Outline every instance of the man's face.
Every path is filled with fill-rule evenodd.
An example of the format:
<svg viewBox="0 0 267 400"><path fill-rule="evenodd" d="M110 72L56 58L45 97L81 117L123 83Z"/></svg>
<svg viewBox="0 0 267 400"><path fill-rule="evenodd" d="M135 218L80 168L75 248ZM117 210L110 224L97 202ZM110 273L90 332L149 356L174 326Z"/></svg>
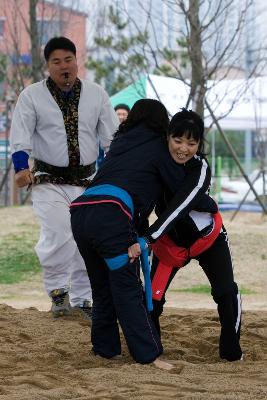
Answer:
<svg viewBox="0 0 267 400"><path fill-rule="evenodd" d="M51 53L47 62L47 67L49 74L51 78L61 90L66 90L70 89L73 85L76 79L78 70L76 57L72 52L67 50L57 49Z"/></svg>
<svg viewBox="0 0 267 400"><path fill-rule="evenodd" d="M121 123L127 119L128 115L128 111L124 109L117 109L116 112L117 115L120 123Z"/></svg>

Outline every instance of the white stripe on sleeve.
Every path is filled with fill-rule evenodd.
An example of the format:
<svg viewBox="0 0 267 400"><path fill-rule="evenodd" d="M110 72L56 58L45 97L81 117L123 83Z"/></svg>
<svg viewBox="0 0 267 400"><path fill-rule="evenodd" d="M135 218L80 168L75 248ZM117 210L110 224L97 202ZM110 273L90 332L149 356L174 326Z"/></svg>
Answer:
<svg viewBox="0 0 267 400"><path fill-rule="evenodd" d="M160 237L162 233L171 222L182 212L194 198L199 191L202 187L206 177L207 165L206 161L204 159L203 161L200 176L197 186L193 189L189 195L177 209L175 209L161 226L158 230L154 232L151 236L154 240L157 240L159 236Z"/></svg>

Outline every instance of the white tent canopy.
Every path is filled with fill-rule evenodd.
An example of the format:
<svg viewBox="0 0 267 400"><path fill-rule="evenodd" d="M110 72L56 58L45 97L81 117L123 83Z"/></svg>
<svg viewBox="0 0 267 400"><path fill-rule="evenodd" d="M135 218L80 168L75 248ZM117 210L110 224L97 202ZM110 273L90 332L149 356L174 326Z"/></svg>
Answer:
<svg viewBox="0 0 267 400"><path fill-rule="evenodd" d="M263 128L267 128L267 77L260 77L248 80L243 79L233 80L209 81L208 85L207 100L219 122L223 129L240 130L254 130ZM153 75L149 75L146 80L146 98L158 98L164 103L171 115L176 113L180 108L185 106L188 98L190 86L177 79ZM205 112L205 125L209 126L212 121L207 110Z"/></svg>

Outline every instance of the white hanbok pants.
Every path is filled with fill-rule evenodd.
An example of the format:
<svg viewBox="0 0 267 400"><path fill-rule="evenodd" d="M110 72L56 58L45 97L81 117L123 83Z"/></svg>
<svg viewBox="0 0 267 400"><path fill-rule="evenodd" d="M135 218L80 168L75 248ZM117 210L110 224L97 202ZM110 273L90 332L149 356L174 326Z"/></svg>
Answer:
<svg viewBox="0 0 267 400"><path fill-rule="evenodd" d="M40 237L35 249L41 265L43 269L44 285L46 290L49 295L52 290L59 288L66 288L69 292L71 306L81 305L84 300L92 300L91 288L85 265L73 237L71 228L69 206L72 201L83 193L84 188L70 185L62 185L45 183L43 184L34 185L32 192L33 209L40 222Z"/></svg>

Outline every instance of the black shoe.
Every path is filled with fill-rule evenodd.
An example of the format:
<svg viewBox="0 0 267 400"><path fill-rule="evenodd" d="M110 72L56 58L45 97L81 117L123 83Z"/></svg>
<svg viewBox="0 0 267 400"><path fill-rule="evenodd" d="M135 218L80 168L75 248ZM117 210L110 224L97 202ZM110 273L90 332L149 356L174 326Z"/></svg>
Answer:
<svg viewBox="0 0 267 400"><path fill-rule="evenodd" d="M92 319L92 305L91 301L87 300L84 300L81 304L73 307L73 309L74 313L78 313L79 314L86 320L91 321Z"/></svg>

